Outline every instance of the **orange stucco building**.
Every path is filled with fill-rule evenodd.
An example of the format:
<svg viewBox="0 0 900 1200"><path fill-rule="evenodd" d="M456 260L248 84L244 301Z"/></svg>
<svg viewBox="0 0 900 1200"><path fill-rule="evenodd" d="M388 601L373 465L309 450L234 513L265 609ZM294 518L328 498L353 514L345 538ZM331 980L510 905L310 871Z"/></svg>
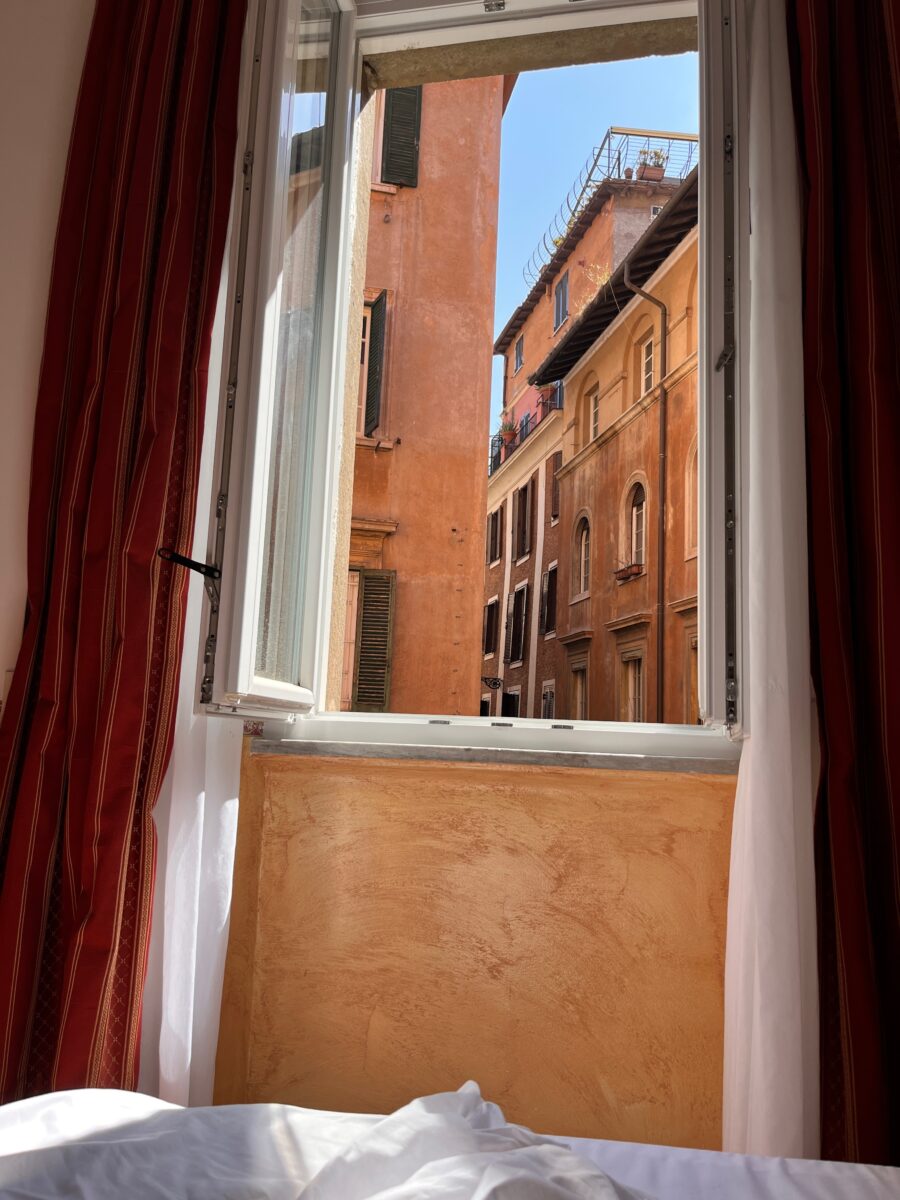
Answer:
<svg viewBox="0 0 900 1200"><path fill-rule="evenodd" d="M563 461L559 471L561 545L557 636L562 713L574 718L695 723L700 719L697 691L697 636L698 474L697 413L698 273L697 174L693 172L555 351L535 373L535 383L564 372L566 401L563 417ZM646 294L633 294L628 281Z"/></svg>
<svg viewBox="0 0 900 1200"><path fill-rule="evenodd" d="M585 316L610 287L637 244L647 238L696 161L696 139L690 136L611 128L589 164L581 198L576 187L569 195L575 200L545 236L526 272L535 282L495 343L495 352L504 355L504 400L500 431L490 440L485 581L481 649L482 682L481 711L486 715L542 717L599 715L587 694L576 698L573 688L586 684L587 674L579 674L583 645L567 651L569 588L572 542L564 497L572 492L572 475L566 484L567 465L573 458L573 403L568 352L573 329L583 336ZM606 507L609 480L591 475L592 508ZM623 370L602 366L605 380L618 379ZM664 167L653 168L654 158L664 159ZM602 432L598 425L588 441Z"/></svg>
<svg viewBox="0 0 900 1200"><path fill-rule="evenodd" d="M370 201L349 564L349 579L341 707L351 710L475 714L479 705L479 671L467 649L477 637L481 618L479 587L483 559L484 451L489 423L501 122L511 83L499 76L376 93L376 134Z"/></svg>

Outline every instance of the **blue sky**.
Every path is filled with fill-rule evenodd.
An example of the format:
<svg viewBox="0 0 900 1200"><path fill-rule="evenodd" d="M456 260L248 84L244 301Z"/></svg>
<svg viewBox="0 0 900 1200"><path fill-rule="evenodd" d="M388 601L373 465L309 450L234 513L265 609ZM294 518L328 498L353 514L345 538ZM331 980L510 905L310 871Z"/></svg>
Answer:
<svg viewBox="0 0 900 1200"><path fill-rule="evenodd" d="M594 147L598 147L607 129L612 125L682 132L698 132L698 54L687 54L523 73L519 77L502 123L499 226L495 320L495 336L499 333L528 290L521 271ZM502 392L502 359L494 359L492 430L496 427Z"/></svg>

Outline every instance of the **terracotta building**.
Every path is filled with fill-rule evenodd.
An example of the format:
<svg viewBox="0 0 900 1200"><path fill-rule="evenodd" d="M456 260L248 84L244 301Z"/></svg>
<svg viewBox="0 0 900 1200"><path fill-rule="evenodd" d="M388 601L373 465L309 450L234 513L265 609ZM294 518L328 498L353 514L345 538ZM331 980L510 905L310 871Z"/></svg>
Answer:
<svg viewBox="0 0 900 1200"><path fill-rule="evenodd" d="M481 617L480 595L471 583L482 575L485 492L483 452L489 425L501 120L514 80L500 76L376 92L376 130L368 229L341 708L353 710L477 714L480 672L466 648L477 640Z"/></svg>
<svg viewBox="0 0 900 1200"><path fill-rule="evenodd" d="M697 637L698 470L697 423L698 269L697 174L694 170L531 378L537 386L562 377L565 399L562 415L562 462L558 471L559 509L556 643L557 714L575 719L698 722Z"/></svg>
<svg viewBox="0 0 900 1200"><path fill-rule="evenodd" d="M495 352L504 355L504 401L500 431L490 441L485 582L482 640L482 713L550 718L570 712L571 665L561 637L569 606L561 589L571 550L563 505L565 462L573 457L570 432L572 408L563 369L549 372L542 367L549 355L565 346L594 301L606 292L628 254L650 231L696 161L695 137L611 128L586 167L567 204L525 271L532 288L495 343Z"/></svg>

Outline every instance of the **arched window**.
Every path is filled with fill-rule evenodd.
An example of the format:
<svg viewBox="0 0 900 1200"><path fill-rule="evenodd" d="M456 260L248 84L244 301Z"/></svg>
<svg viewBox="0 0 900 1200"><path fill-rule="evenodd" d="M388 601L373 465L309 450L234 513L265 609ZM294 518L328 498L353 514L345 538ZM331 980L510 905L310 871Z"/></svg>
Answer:
<svg viewBox="0 0 900 1200"><path fill-rule="evenodd" d="M586 517L581 517L576 526L574 544L573 595L577 596L587 593L590 587L590 530L589 523Z"/></svg>
<svg viewBox="0 0 900 1200"><path fill-rule="evenodd" d="M639 483L631 490L630 507L631 553L630 558L631 565L645 565L645 534L646 500L644 487Z"/></svg>

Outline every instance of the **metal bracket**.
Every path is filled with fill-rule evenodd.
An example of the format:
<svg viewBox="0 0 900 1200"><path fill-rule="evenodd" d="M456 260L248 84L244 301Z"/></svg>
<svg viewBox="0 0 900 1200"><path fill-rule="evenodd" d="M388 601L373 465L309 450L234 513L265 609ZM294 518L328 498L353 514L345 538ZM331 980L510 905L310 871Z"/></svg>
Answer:
<svg viewBox="0 0 900 1200"><path fill-rule="evenodd" d="M221 578L221 570L218 566L201 562L182 555L169 547L158 548L157 555L164 561L179 565L196 572L204 577L204 586L213 608L217 610L220 597L218 582Z"/></svg>

